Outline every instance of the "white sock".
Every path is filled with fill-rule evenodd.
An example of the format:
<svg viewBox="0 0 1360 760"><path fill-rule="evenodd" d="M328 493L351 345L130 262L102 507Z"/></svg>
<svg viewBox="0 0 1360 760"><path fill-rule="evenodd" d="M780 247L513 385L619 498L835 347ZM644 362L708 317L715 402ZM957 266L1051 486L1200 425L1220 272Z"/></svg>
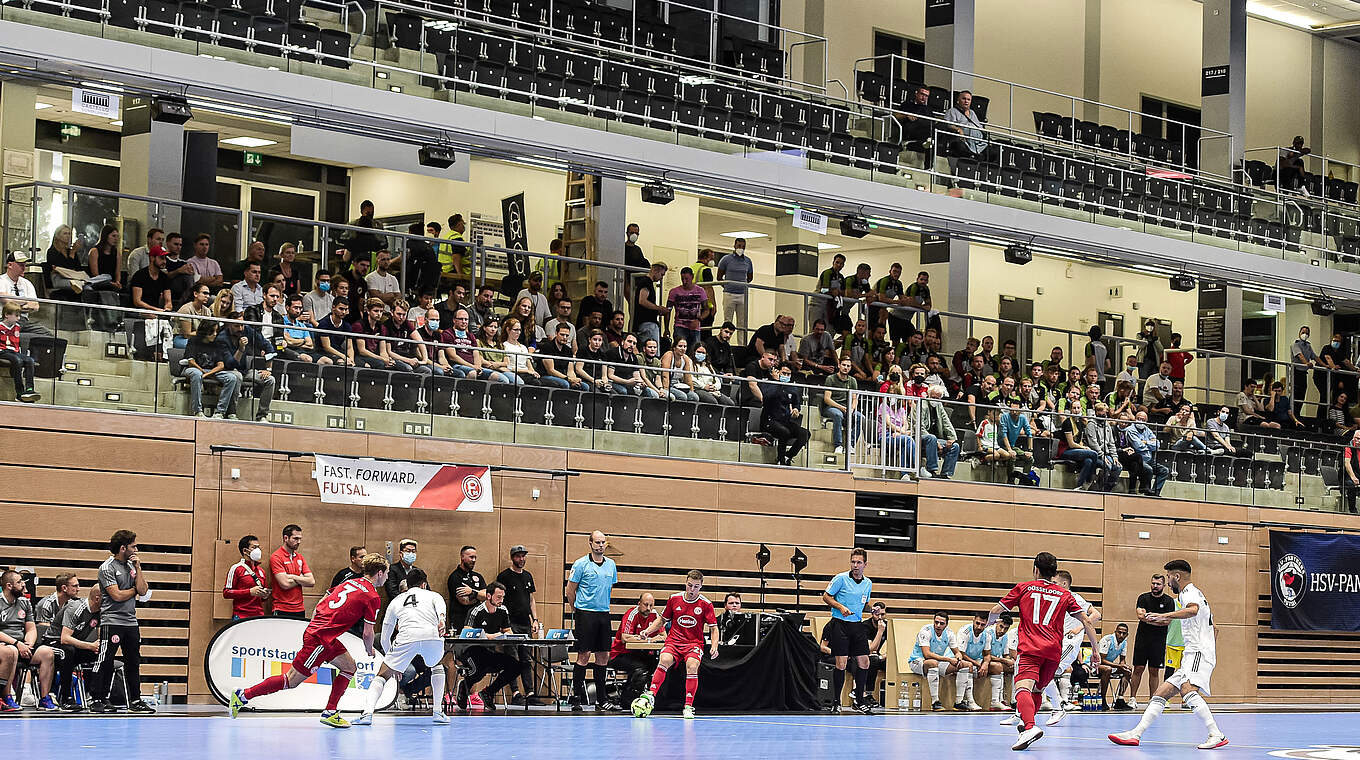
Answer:
<svg viewBox="0 0 1360 760"><path fill-rule="evenodd" d="M938 701L940 675L938 669L934 667L930 667L925 671L925 676L932 701Z"/></svg>
<svg viewBox="0 0 1360 760"><path fill-rule="evenodd" d="M367 693L367 703L364 712L369 713L375 712L377 704L379 703L386 681L383 677L375 675L368 688Z"/></svg>
<svg viewBox="0 0 1360 760"><path fill-rule="evenodd" d="M1071 685L1070 674L1065 674L1056 679L1058 692L1059 692L1064 703L1068 702L1071 691Z"/></svg>
<svg viewBox="0 0 1360 760"><path fill-rule="evenodd" d="M1165 708L1166 704L1166 700L1160 697L1154 696L1150 700L1144 713L1138 724L1131 732L1139 737L1161 715Z"/></svg>
<svg viewBox="0 0 1360 760"><path fill-rule="evenodd" d="M1213 715L1207 703L1198 692L1192 692L1191 694L1183 698L1183 703L1191 708L1195 715L1200 718L1205 725L1210 735L1214 735L1221 734Z"/></svg>
<svg viewBox="0 0 1360 760"><path fill-rule="evenodd" d="M431 671L431 691L433 699L433 714L438 715L443 713L443 699L446 680L446 674L444 666L435 666Z"/></svg>
<svg viewBox="0 0 1360 760"><path fill-rule="evenodd" d="M956 675L956 702L965 702L967 692L971 684L971 672L964 670L960 670Z"/></svg>
<svg viewBox="0 0 1360 760"><path fill-rule="evenodd" d="M993 702L999 702L1003 701L1004 692L1003 691L1003 674L996 674L989 677L991 688Z"/></svg>
<svg viewBox="0 0 1360 760"><path fill-rule="evenodd" d="M1047 699L1052 705L1054 710L1060 708L1061 699L1056 681L1050 681L1043 691L1043 697Z"/></svg>

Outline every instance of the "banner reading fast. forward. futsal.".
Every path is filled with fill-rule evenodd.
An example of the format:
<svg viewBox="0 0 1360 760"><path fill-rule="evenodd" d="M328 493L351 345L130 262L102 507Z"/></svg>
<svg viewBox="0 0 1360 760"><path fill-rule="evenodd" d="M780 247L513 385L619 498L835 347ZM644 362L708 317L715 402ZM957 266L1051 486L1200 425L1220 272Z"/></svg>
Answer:
<svg viewBox="0 0 1360 760"><path fill-rule="evenodd" d="M314 475L322 502L372 506L460 511L491 512L493 501L489 467L466 467L316 455Z"/></svg>

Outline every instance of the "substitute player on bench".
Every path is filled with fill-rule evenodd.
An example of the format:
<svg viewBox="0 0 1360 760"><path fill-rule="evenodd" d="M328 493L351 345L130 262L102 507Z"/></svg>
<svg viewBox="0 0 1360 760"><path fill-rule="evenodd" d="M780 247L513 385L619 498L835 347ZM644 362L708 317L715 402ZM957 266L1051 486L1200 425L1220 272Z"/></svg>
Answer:
<svg viewBox="0 0 1360 760"><path fill-rule="evenodd" d="M1215 631L1210 607L1204 595L1191 581L1191 567L1186 560L1178 559L1166 563L1167 582L1171 590L1177 594L1181 609L1164 614L1149 613L1145 619L1154 624L1173 619L1181 619L1185 648L1179 667L1159 688L1150 701L1138 725L1130 731L1108 735L1111 741L1122 746L1139 746L1141 736L1162 713L1169 698L1179 693L1185 706L1189 707L1204 723L1209 735L1198 749L1216 749L1228 744L1228 740L1219 728L1204 697L1210 694L1210 682L1216 659Z"/></svg>
<svg viewBox="0 0 1360 760"><path fill-rule="evenodd" d="M351 725L338 714L338 704L357 668L356 663L338 637L358 621L363 620L363 641L366 655L374 657L374 627L381 599L376 589L385 583L388 569L388 561L381 554L367 554L362 563L363 577L347 580L331 589L317 604L312 619L304 631L301 644L287 674L272 676L249 688L233 692L229 705L233 719L251 699L295 687L307 680L316 669L328 663L333 664L339 673L332 680L330 694L320 722L331 727L347 728Z"/></svg>
<svg viewBox="0 0 1360 760"><path fill-rule="evenodd" d="M353 721L353 725L370 725L387 679L393 677L399 678L418 655L431 670L430 682L433 696L433 723L446 725L450 720L443 710L442 700L447 672L443 664L447 613L445 601L441 595L428 589L426 572L417 567L411 567L404 578L408 589L391 600L383 623L381 640L385 654L381 668L367 689L367 705L363 713Z"/></svg>
<svg viewBox="0 0 1360 760"><path fill-rule="evenodd" d="M1095 631L1080 605L1068 590L1052 580L1057 571L1057 560L1050 552L1040 552L1035 559L1033 569L1034 580L1017 584L993 607L988 623L995 623L1003 613L1016 606L1019 611L1019 655L1015 680L1017 706L1021 719L1018 729L1021 734L1011 749L1023 750L1043 736L1043 732L1034 722L1040 693L1052 680L1062 658L1064 622L1069 616L1081 620L1092 647L1092 665L1094 669L1098 641Z"/></svg>
<svg viewBox="0 0 1360 760"><path fill-rule="evenodd" d="M694 718L693 702L697 692L699 671L703 653L704 631L711 636L710 654L713 659L718 658L719 636L713 605L700 594L704 577L697 569L687 573L684 593L672 594L661 615L653 621L642 635L645 640L659 631L664 621L671 622L659 659L659 664L653 675L649 689L634 701L633 708L635 716L645 717L651 713L657 693L664 682L669 669L677 659L683 659L686 667L685 700L682 717Z"/></svg>

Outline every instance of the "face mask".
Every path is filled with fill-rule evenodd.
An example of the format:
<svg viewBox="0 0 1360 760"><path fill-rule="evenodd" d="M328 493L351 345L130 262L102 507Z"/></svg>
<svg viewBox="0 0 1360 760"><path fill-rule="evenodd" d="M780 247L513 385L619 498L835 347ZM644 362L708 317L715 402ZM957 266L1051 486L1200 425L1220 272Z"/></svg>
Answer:
<svg viewBox="0 0 1360 760"><path fill-rule="evenodd" d="M917 383L922 383L925 379L925 375L915 375L913 379Z"/></svg>
<svg viewBox="0 0 1360 760"><path fill-rule="evenodd" d="M262 552L260 548L256 547L249 552L249 557L252 562L259 562L262 557Z"/></svg>
<svg viewBox="0 0 1360 760"><path fill-rule="evenodd" d="M1341 345L1339 341L1332 341L1330 345L1334 349L1340 349Z"/></svg>
<svg viewBox="0 0 1360 760"><path fill-rule="evenodd" d="M778 379L782 382L790 382L792 376L788 375L781 374Z"/></svg>
<svg viewBox="0 0 1360 760"><path fill-rule="evenodd" d="M736 247L738 248L734 248L734 252L739 254L743 254L745 249L743 248L745 247Z"/></svg>
<svg viewBox="0 0 1360 760"><path fill-rule="evenodd" d="M1226 412L1220 412L1218 415L1218 419L1223 422L1226 422L1230 414Z"/></svg>
<svg viewBox="0 0 1360 760"><path fill-rule="evenodd" d="M330 286L329 282L322 282L317 285L319 290L324 293L330 291Z"/></svg>
<svg viewBox="0 0 1360 760"><path fill-rule="evenodd" d="M696 353L694 357L696 362L703 362L706 358L706 354L702 353Z"/></svg>
<svg viewBox="0 0 1360 760"><path fill-rule="evenodd" d="M637 233L630 233L627 237L628 243L636 243L639 237Z"/></svg>
<svg viewBox="0 0 1360 760"><path fill-rule="evenodd" d="M1310 336L1308 332L1302 332L1304 333L1300 333L1300 340L1308 341L1306 340L1308 340Z"/></svg>
<svg viewBox="0 0 1360 760"><path fill-rule="evenodd" d="M404 552L402 555L402 561L408 565L412 565L416 562L417 554L414 552Z"/></svg>
<svg viewBox="0 0 1360 760"><path fill-rule="evenodd" d="M435 331L439 329L440 323L438 320L427 320L427 324L430 330Z"/></svg>

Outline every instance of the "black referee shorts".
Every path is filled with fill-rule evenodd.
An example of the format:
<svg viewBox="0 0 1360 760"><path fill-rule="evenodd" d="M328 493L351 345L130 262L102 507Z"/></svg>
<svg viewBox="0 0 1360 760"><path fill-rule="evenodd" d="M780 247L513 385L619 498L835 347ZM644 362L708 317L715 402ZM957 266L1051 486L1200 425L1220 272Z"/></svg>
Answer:
<svg viewBox="0 0 1360 760"><path fill-rule="evenodd" d="M579 652L608 652L611 648L613 636L610 614L605 612L575 610L574 614L575 624L573 631L574 640L571 650Z"/></svg>
<svg viewBox="0 0 1360 760"><path fill-rule="evenodd" d="M869 654L867 631L861 623L845 621L833 618L828 624L828 636L832 655L836 657L846 656L850 657L865 656Z"/></svg>
<svg viewBox="0 0 1360 760"><path fill-rule="evenodd" d="M1159 667L1165 662L1166 656L1165 650L1166 644L1165 630L1163 627L1158 635L1140 629L1137 633L1133 649L1132 663L1134 667L1144 666Z"/></svg>

